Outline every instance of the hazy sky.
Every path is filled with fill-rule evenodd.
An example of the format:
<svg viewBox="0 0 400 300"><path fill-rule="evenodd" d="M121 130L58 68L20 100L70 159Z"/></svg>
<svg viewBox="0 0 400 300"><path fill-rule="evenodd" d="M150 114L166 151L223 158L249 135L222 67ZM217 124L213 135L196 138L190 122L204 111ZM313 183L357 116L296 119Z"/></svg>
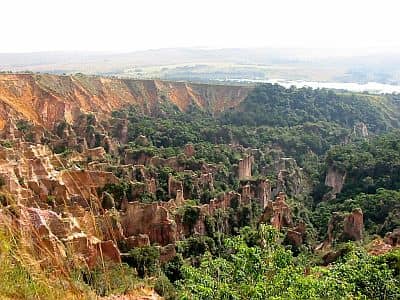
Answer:
<svg viewBox="0 0 400 300"><path fill-rule="evenodd" d="M400 49L400 1L394 0L276 0L272 1L264 0L229 0L148 0L142 1L126 0L0 0L0 52L20 52L61 50L120 51L129 51L153 48L184 47L208 47L212 48L233 47L259 47L336 48L342 49L365 48Z"/></svg>

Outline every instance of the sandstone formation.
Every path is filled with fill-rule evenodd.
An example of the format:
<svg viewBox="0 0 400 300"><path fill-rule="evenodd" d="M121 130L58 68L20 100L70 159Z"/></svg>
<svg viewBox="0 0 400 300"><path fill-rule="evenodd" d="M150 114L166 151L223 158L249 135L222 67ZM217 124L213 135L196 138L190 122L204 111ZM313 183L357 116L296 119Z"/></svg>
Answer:
<svg viewBox="0 0 400 300"><path fill-rule="evenodd" d="M114 242L110 240L102 241L89 233L84 232L80 227L79 222L74 217L62 217L53 211L27 207L20 205L12 208L13 215L7 208L0 211L0 222L2 226L9 226L10 222L18 225L12 228L19 230L16 234L26 241L31 253L41 259L42 264L49 265L62 265L66 263L67 253L72 254L72 257L78 264L83 263L92 269L99 261L108 259L114 262L121 262L119 251Z"/></svg>
<svg viewBox="0 0 400 300"><path fill-rule="evenodd" d="M265 223L270 224L279 231L284 230L285 232L285 239L288 243L297 247L301 245L305 242L306 234L306 227L305 223L301 220L296 226L293 220L292 212L290 208L286 202L286 196L282 191L276 196L275 201L268 200L263 212L260 218L259 223Z"/></svg>
<svg viewBox="0 0 400 300"><path fill-rule="evenodd" d="M131 236L125 239L125 242L128 250L133 248L138 247L149 246L150 244L150 240L148 235L146 234L139 234L136 236Z"/></svg>
<svg viewBox="0 0 400 300"><path fill-rule="evenodd" d="M289 207L285 201L285 195L282 191L275 199L275 201L268 201L263 213L260 219L260 223L269 223L274 227L279 230L283 227L291 227L293 224L291 211Z"/></svg>
<svg viewBox="0 0 400 300"><path fill-rule="evenodd" d="M341 171L336 168L331 166L330 168L329 166L325 179L325 185L331 188L331 191L324 195L324 199L327 200L334 199L342 190L346 177L346 172Z"/></svg>
<svg viewBox="0 0 400 300"><path fill-rule="evenodd" d="M363 213L361 209L356 209L349 213L345 214L336 212L332 214L330 221L329 219L327 234L327 239L315 248L318 250L326 249L331 247L334 243L352 240L355 241L360 241L363 237L364 226L363 219Z"/></svg>
<svg viewBox="0 0 400 300"><path fill-rule="evenodd" d="M281 157L274 162L273 168L277 174L277 182L276 186L273 191L273 195L277 195L281 192L293 197L301 197L304 193L308 191L309 187L309 183L307 181L302 169L297 165L296 161L292 158Z"/></svg>
<svg viewBox="0 0 400 300"><path fill-rule="evenodd" d="M174 243L176 239L176 226L168 210L157 203L146 204L137 202L132 202L127 204L126 212L121 214L121 224L123 228L124 234L126 237L135 236L141 234L146 234L152 243L156 243L163 245Z"/></svg>
<svg viewBox="0 0 400 300"><path fill-rule="evenodd" d="M172 198L176 197L178 191L182 191L183 193L183 185L182 181L176 180L171 174L168 178L168 195L171 199Z"/></svg>
<svg viewBox="0 0 400 300"><path fill-rule="evenodd" d="M264 209L271 199L272 197L271 185L269 180L263 179L258 179L256 180L251 180L246 182L242 182L241 191L241 196L244 203L249 203L253 199L258 199L261 208Z"/></svg>
<svg viewBox="0 0 400 300"><path fill-rule="evenodd" d="M3 129L10 119L17 119L22 118L52 130L55 124L63 120L72 125L82 113L94 112L98 117L109 116L112 111L130 105L136 105L143 111L149 113L156 113L159 101L168 101L183 111L187 110L192 105L218 113L228 108L236 106L245 98L251 88L240 86L230 86L193 84L178 82L168 82L156 80L139 80L108 78L78 75L72 76L61 76L42 74L0 74L0 129ZM126 127L122 126L121 139L126 139ZM168 97L160 97L165 94Z"/></svg>
<svg viewBox="0 0 400 300"><path fill-rule="evenodd" d="M33 145L29 143L19 142L11 149L5 148L0 146L0 175L5 181L5 190L14 195L20 204L31 205L35 203L42 206L46 204L58 204L63 205L67 203L78 202L85 206L89 206L88 202L92 196L96 197L97 192L97 188L101 187L108 183L115 183L119 181L111 172L78 170L59 170L63 165L62 158L53 154L51 150L45 145Z"/></svg>
<svg viewBox="0 0 400 300"><path fill-rule="evenodd" d="M368 131L366 124L362 122L359 122L355 124L353 128L353 132L356 137L360 137L364 138L368 137L369 134Z"/></svg>
<svg viewBox="0 0 400 300"><path fill-rule="evenodd" d="M362 238L364 226L363 219L363 213L361 209L355 209L349 214L344 218L343 225L343 233L345 237L346 238L357 241L361 240Z"/></svg>
<svg viewBox="0 0 400 300"><path fill-rule="evenodd" d="M385 243L386 243L394 247L400 246L400 228L396 228L391 232L386 233L385 237L384 238Z"/></svg>
<svg viewBox="0 0 400 300"><path fill-rule="evenodd" d="M373 255L381 255L386 253L394 249L396 249L400 248L400 228L396 228L393 232L388 232L383 239L381 238L377 238L372 241L367 247L368 249L368 253L369 253Z"/></svg>
<svg viewBox="0 0 400 300"><path fill-rule="evenodd" d="M240 160L239 159L238 168L238 176L239 180L243 180L251 178L252 165L254 161L254 157L250 155L247 155L246 157Z"/></svg>

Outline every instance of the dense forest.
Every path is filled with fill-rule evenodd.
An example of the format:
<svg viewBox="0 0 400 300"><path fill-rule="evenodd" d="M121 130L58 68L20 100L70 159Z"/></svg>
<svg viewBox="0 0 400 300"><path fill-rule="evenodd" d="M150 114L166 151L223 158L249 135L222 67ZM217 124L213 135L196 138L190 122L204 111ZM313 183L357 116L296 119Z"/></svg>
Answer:
<svg viewBox="0 0 400 300"><path fill-rule="evenodd" d="M218 115L193 107L183 113L173 106L164 106L153 115L146 115L134 107L113 113L115 118L128 118L129 124L127 149L137 157L144 153L165 158L180 157L186 168L195 170L197 165L205 162L220 165L215 181L215 190L186 193L194 205L207 203L218 193L238 189L240 182L230 172L242 157L240 148L259 149L252 174L253 178L269 178L274 186L274 163L280 158L293 157L306 178L302 184L307 185L301 192L293 192L290 187L285 190L295 218L307 224L307 238L301 246L290 245L285 238L285 233L258 222L262 210L254 203L248 207L232 208L208 220L207 236L194 235L178 243L176 258L165 264L157 264L157 253L153 253L153 259L139 262L144 254L135 253L133 265L145 264L143 276L160 273L156 286L162 295L170 299L296 299L399 299L400 253L395 251L379 256L368 255L368 244L375 236L383 237L400 226L399 146L399 97L395 95L380 96L328 90L298 89L266 84L259 86L237 107ZM335 236L331 250L336 256L327 269L327 257L315 250L316 243L326 240L328 228L334 214L347 215L356 209L362 209L365 231L363 239L355 242L343 236ZM330 199L325 199L330 187L325 185L325 178L329 167L347 174L342 190ZM191 190L190 178L173 170L160 169L155 171L163 182L156 198L167 200L167 176L162 174L171 173L182 180L187 190ZM188 159L183 153L186 144L191 144L197 152ZM196 217L196 209L185 207L187 222ZM226 221L231 225L229 230L220 230ZM145 144L140 140L143 135L147 138Z"/></svg>

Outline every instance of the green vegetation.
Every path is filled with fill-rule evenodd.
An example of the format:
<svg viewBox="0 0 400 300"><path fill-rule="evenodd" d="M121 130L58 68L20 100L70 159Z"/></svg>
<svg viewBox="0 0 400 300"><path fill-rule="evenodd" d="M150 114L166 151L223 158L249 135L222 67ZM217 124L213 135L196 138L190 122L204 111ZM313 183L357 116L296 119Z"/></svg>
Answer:
<svg viewBox="0 0 400 300"><path fill-rule="evenodd" d="M303 124L307 122L330 122L338 124L344 127L352 127L359 122L363 122L367 123L372 131L382 131L394 126L399 127L398 112L394 110L388 110L386 105L391 104L390 98L350 93L336 93L331 90L304 88L298 89L293 87L288 89L278 85L265 84L256 88L240 106L239 109L234 109L234 111L225 113L224 118L228 124L245 125L253 125L258 126L262 125L277 126L293 126Z"/></svg>
<svg viewBox="0 0 400 300"><path fill-rule="evenodd" d="M361 192L370 193L375 193L378 188L395 189L400 189L400 131L396 130L370 139L362 142L354 143L343 146L332 147L327 153L326 160L326 165L335 167L347 173L347 177L343 192L341 197L348 197Z"/></svg>
<svg viewBox="0 0 400 300"><path fill-rule="evenodd" d="M156 274L158 270L160 253L159 253L158 249L152 246L147 246L131 250L129 254L130 256L127 262L137 270L138 275L142 278L146 276L152 276Z"/></svg>
<svg viewBox="0 0 400 300"><path fill-rule="evenodd" d="M259 85L239 106L216 116L194 107L183 113L166 101L152 114L147 114L134 107L113 114L115 118L128 118L128 142L124 150L133 161L157 156L161 159L173 159L180 169L189 170L198 176L205 165L210 164L217 168L214 177L214 190L196 190L192 175L164 166L145 169L157 178L157 200L168 200L168 176L183 183L186 198L193 199L179 210L183 223L189 228L190 236L176 244L177 256L157 269L157 255L147 248L130 253L140 276L159 274L155 289L170 299L396 299L400 297L399 282L399 251L377 257L369 256L361 244L333 244L341 254L328 268L321 266L322 257L312 251L316 244L326 238L328 222L335 211L344 214L361 207L364 215L366 241L376 235L381 235L400 227L400 177L400 133L395 129L400 127L397 99L394 95L375 95L292 88L288 89L275 85ZM301 247L292 245L271 227L258 224L261 209L255 201L239 206L233 201L232 207L219 211L205 218L206 236L196 234L194 227L199 217L199 203L207 203L221 191L238 190L240 184L235 173L239 161L244 155L243 148L231 144L260 150L254 154L256 162L252 170L253 178L269 178L274 189L276 184L275 163L282 157L294 157L310 183L310 193L288 199L295 222L306 223L306 239ZM343 190L334 201L325 202L321 199L330 189L324 185L326 172L330 166L346 174ZM355 129L361 122L367 125L369 137L359 135ZM184 155L184 146L190 143L195 150L192 156ZM124 193L105 188L118 199L130 189L123 188ZM144 181L139 175L137 182Z"/></svg>
<svg viewBox="0 0 400 300"><path fill-rule="evenodd" d="M246 241L245 234L224 240L224 252L215 258L209 251L202 255L198 267L183 265L181 269L182 278L176 282L180 299L309 299L395 299L400 296L399 281L396 268L388 266L388 262L395 260L398 265L400 261L400 252L380 257L369 256L363 249L352 246L351 250L339 261L335 263L328 269L310 265L310 260L304 255L294 258L291 252L285 249L279 243L279 234L271 227L261 227L257 233L259 237L259 244L250 246Z"/></svg>

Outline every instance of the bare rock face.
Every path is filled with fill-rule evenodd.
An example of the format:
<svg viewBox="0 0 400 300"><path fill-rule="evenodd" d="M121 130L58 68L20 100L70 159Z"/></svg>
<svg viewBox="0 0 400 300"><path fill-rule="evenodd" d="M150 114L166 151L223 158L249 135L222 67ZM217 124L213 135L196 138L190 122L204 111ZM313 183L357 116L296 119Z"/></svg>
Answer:
<svg viewBox="0 0 400 300"><path fill-rule="evenodd" d="M114 184L119 182L118 178L114 176L111 172L96 171L76 170L66 170L60 172L61 182L66 186L67 192L71 195L78 195L84 199L82 206L85 206L85 202L88 202L91 198L91 196L96 197L97 193L97 188L102 187L108 183L114 183Z"/></svg>
<svg viewBox="0 0 400 300"><path fill-rule="evenodd" d="M393 250L394 247L390 244L386 243L385 241L380 238L376 239L374 239L368 246L368 253L375 256L382 255Z"/></svg>
<svg viewBox="0 0 400 300"><path fill-rule="evenodd" d="M18 134L18 137L21 137L21 135L18 131L17 127L15 124L14 120L11 119L10 121L4 124L4 127L0 134L1 138L5 139L6 140L15 140Z"/></svg>
<svg viewBox="0 0 400 300"><path fill-rule="evenodd" d="M343 224L343 232L345 236L352 240L358 241L362 239L364 226L363 221L363 213L361 209L355 209L349 214L345 217Z"/></svg>
<svg viewBox="0 0 400 300"><path fill-rule="evenodd" d="M117 124L114 125L114 134L122 144L126 144L128 140L128 125L129 123L127 119L119 119L117 123Z"/></svg>
<svg viewBox="0 0 400 300"><path fill-rule="evenodd" d="M99 249L100 249L100 255L109 259L114 262L119 263L121 262L121 257L120 252L117 246L113 241L109 240L105 241L101 241Z"/></svg>
<svg viewBox="0 0 400 300"><path fill-rule="evenodd" d="M153 156L145 152L142 152L138 154L134 154L132 157L131 153L127 152L126 151L125 158L125 162L126 164L141 165L146 165L150 164L151 160L152 160Z"/></svg>
<svg viewBox="0 0 400 300"><path fill-rule="evenodd" d="M93 268L100 260L108 259L117 263L121 262L119 251L114 242L110 240L106 241L102 241L93 235L85 233L80 227L77 219L70 217L63 217L52 211L26 207L21 205L16 208L18 212L14 215L10 216L4 210L0 212L0 222L3 223L11 220L15 224L21 235L28 243L32 248L33 254L42 259L43 264L57 265L66 263L67 255L72 255L73 260L79 263L85 263L89 268Z"/></svg>
<svg viewBox="0 0 400 300"><path fill-rule="evenodd" d="M204 204L199 206L195 206L195 209L198 209L199 213L198 218L193 226L193 228L189 228L188 224L184 224L182 219L182 215L178 214L174 214L174 222L176 225L176 233L177 239L183 239L194 233L195 234L204 235L207 233L206 226L206 217L214 215L218 211L222 210L223 211L228 209L232 207L236 207L242 204L241 195L235 192L228 192L218 196L218 197L211 200L209 204ZM229 228L229 224L226 222L225 226L221 230L228 232ZM169 203L176 203L176 199L175 201Z"/></svg>
<svg viewBox="0 0 400 300"><path fill-rule="evenodd" d="M400 246L400 228L397 228L392 231L394 232L390 232L386 233L384 240L384 242L394 247L396 247Z"/></svg>
<svg viewBox="0 0 400 300"><path fill-rule="evenodd" d="M198 179L196 184L202 189L207 189L211 191L214 191L214 178L213 173L209 172L207 173L202 173Z"/></svg>
<svg viewBox="0 0 400 300"><path fill-rule="evenodd" d="M150 244L150 240L148 235L144 234L140 234L136 236L131 236L125 239L125 242L128 249L132 249L136 247L140 247L149 246Z"/></svg>
<svg viewBox="0 0 400 300"><path fill-rule="evenodd" d="M299 222L299 224L295 227L291 229L288 229L286 236L287 239L289 243L297 247L298 247L304 243L304 241L306 233L306 226L304 222Z"/></svg>
<svg viewBox="0 0 400 300"><path fill-rule="evenodd" d="M239 159L238 168L238 176L239 180L241 180L250 179L252 175L251 174L252 169L252 165L254 162L254 157L250 155L247 155L246 157L240 160Z"/></svg>
<svg viewBox="0 0 400 300"><path fill-rule="evenodd" d="M0 74L0 130L4 127L10 117L23 117L35 124L39 124L51 130L59 120L66 120L69 124L73 124L80 114L94 111L99 118L106 118L110 116L112 111L130 105L135 105L145 113L154 113L159 107L160 96L166 95L165 100L176 105L181 111L185 111L193 105L200 108L208 109L214 113L218 113L235 106L245 99L252 87L193 84L152 80L137 80L104 78L89 76L62 76L43 74Z"/></svg>
<svg viewBox="0 0 400 300"><path fill-rule="evenodd" d="M292 212L290 208L286 202L286 196L282 191L276 196L275 201L268 200L263 212L260 218L259 223L264 223L271 224L275 228L280 231L285 229L286 233L285 240L290 244L298 247L304 243L306 238L306 223L300 221L296 226L293 221Z"/></svg>
<svg viewBox="0 0 400 300"><path fill-rule="evenodd" d="M171 174L168 178L168 194L169 198L175 198L177 194L177 191L182 191L183 193L183 185L182 181L176 180Z"/></svg>
<svg viewBox="0 0 400 300"><path fill-rule="evenodd" d="M126 212L121 215L121 223L125 237L135 236L142 234L146 234L152 243L156 242L161 245L167 245L175 242L176 238L176 226L172 219L168 210L157 203L146 204L137 202L131 202L127 204Z"/></svg>
<svg viewBox="0 0 400 300"><path fill-rule="evenodd" d="M346 172L341 171L334 167L329 167L326 176L325 181L325 185L329 187L331 187L331 191L327 194L324 197L325 200L333 199L337 197L335 196L340 193L342 190L346 177Z"/></svg>
<svg viewBox="0 0 400 300"><path fill-rule="evenodd" d="M321 244L320 248L329 248L334 242L339 241L341 242L350 240L357 241L361 240L363 236L364 225L363 222L363 214L361 209L356 209L352 212L347 214L337 213L333 213L331 218L328 224L327 240L322 244Z"/></svg>
<svg viewBox="0 0 400 300"><path fill-rule="evenodd" d="M397 249L400 248L400 228L396 228L393 232L388 232L383 239L379 237L375 239L367 246L368 252L369 254L374 255L382 255L393 250L393 249Z"/></svg>
<svg viewBox="0 0 400 300"><path fill-rule="evenodd" d="M257 179L259 180L254 180L246 182L247 183L242 182L242 185L240 190L241 192L242 201L247 204L252 200L250 199L257 199L261 207L263 210L266 206L269 200L271 200L272 194L270 181L266 179Z"/></svg>
<svg viewBox="0 0 400 300"><path fill-rule="evenodd" d="M71 205L77 198L82 205L88 206L91 199L97 198L97 188L103 187L106 183L117 183L118 179L111 172L79 170L71 169L59 170L64 164L61 157L53 154L51 150L45 145L33 145L29 143L21 142L15 144L11 150L0 146L0 174L5 182L4 190L14 195L18 202L25 205L37 205L44 207L51 205Z"/></svg>
<svg viewBox="0 0 400 300"><path fill-rule="evenodd" d="M285 199L285 195L282 191L276 198L275 201L268 201L263 213L260 219L260 223L269 223L274 227L279 230L283 227L293 227L293 222L290 207L286 204Z"/></svg>
<svg viewBox="0 0 400 300"><path fill-rule="evenodd" d="M292 158L281 157L274 163L273 167L277 175L277 182L276 186L273 190L273 195L277 195L281 192L293 197L301 197L304 193L308 191L309 185L304 174L302 169L298 166L296 161Z"/></svg>
<svg viewBox="0 0 400 300"><path fill-rule="evenodd" d="M356 137L360 137L364 138L368 137L369 134L368 131L366 124L362 122L358 122L360 123L356 123L353 128L353 132Z"/></svg>

